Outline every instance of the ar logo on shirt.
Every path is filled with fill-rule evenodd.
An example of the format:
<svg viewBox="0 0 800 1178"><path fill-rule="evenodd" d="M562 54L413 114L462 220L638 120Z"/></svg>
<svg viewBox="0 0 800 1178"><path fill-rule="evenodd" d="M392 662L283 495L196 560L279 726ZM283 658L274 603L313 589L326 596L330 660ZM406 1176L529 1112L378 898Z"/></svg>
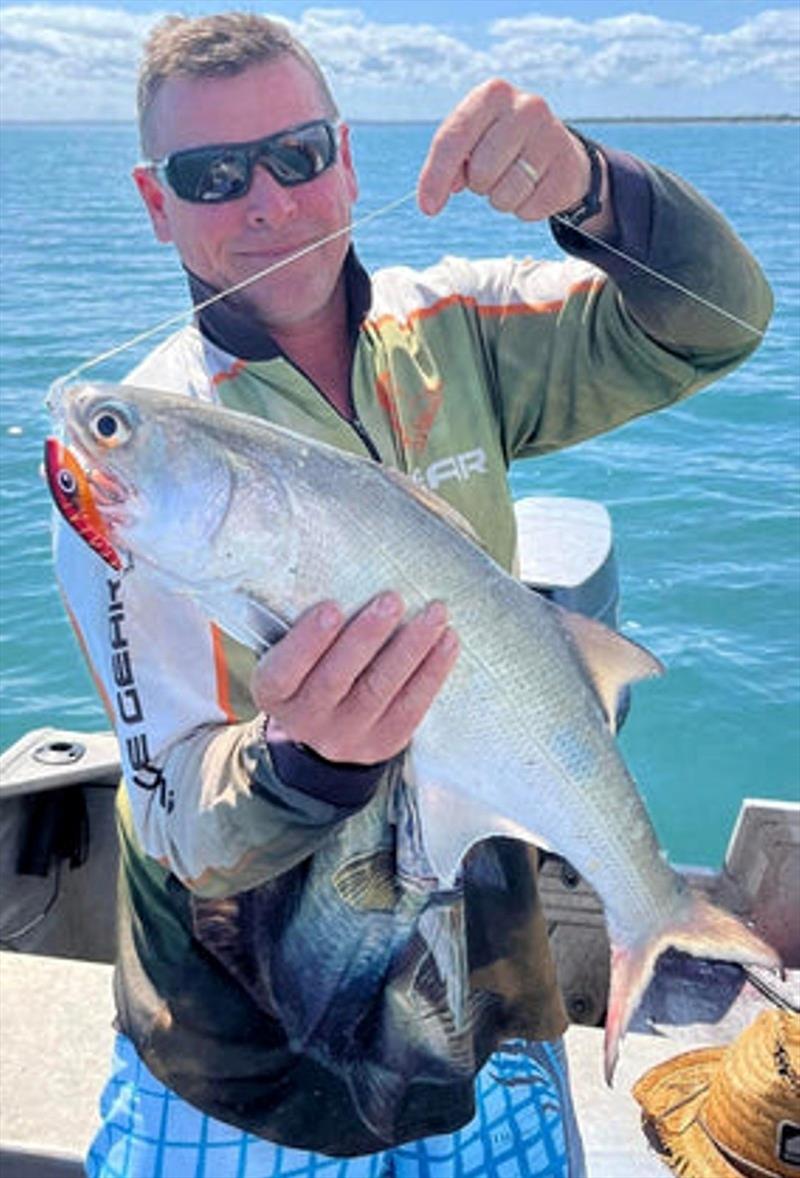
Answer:
<svg viewBox="0 0 800 1178"><path fill-rule="evenodd" d="M412 392L395 384L388 369L376 375L375 385L378 402L389 418L393 431L405 449L414 454L424 452L429 435L442 403L442 380L428 380L420 373L419 385Z"/></svg>

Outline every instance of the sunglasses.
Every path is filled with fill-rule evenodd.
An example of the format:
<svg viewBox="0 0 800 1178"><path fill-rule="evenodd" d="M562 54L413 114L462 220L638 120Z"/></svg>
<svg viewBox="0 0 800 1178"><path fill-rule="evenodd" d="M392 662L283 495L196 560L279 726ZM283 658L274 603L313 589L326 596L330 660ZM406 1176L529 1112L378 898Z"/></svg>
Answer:
<svg viewBox="0 0 800 1178"><path fill-rule="evenodd" d="M255 166L260 163L281 186L290 187L306 183L318 176L335 162L337 151L336 126L321 118L252 142L206 146L174 152L160 160L149 161L147 165L163 177L178 198L195 203L221 203L237 199L245 195L251 188Z"/></svg>

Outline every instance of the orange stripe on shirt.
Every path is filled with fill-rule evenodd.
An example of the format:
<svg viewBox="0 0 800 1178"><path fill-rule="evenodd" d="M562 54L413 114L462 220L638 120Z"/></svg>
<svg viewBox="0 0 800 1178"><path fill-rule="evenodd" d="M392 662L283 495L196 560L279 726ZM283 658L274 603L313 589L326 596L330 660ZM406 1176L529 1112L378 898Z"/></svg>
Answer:
<svg viewBox="0 0 800 1178"><path fill-rule="evenodd" d="M368 320L369 325L379 328L385 324L391 322L410 324L416 321L434 316L453 305L464 305L475 309L479 315L486 317L533 314L557 314L563 307L566 300L569 296L590 291L600 280L601 284L605 282L604 278L591 277L575 284L568 289L567 295L557 300L543 301L533 303L523 302L493 305L481 305L474 296L455 294L444 297L430 306L411 311L405 319L401 320L391 314L387 314L377 319Z"/></svg>
<svg viewBox="0 0 800 1178"><path fill-rule="evenodd" d="M102 702L112 728L116 728L116 713L111 701L89 655L88 647L76 617L69 604L63 591L61 595L63 604L96 689Z"/></svg>
<svg viewBox="0 0 800 1178"><path fill-rule="evenodd" d="M237 718L231 706L230 693L230 680L227 662L224 651L222 633L218 626L211 624L212 646L216 680L217 702L225 716L228 723L235 723Z"/></svg>
<svg viewBox="0 0 800 1178"><path fill-rule="evenodd" d="M246 366L247 362L241 359L236 359L229 369L215 374L212 378L212 384L216 387L228 380L235 379L242 371Z"/></svg>

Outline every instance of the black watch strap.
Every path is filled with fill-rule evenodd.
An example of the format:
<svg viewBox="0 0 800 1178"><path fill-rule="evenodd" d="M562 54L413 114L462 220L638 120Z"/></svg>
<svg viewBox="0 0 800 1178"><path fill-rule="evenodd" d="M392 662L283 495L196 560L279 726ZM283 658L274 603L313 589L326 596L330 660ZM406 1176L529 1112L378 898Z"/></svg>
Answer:
<svg viewBox="0 0 800 1178"><path fill-rule="evenodd" d="M578 203L567 209L556 214L557 221L575 228L579 226L585 221L602 211L602 202L600 196L602 181L602 169L599 146L591 140L583 136L572 127L568 127L569 132L581 142L589 158L590 164L590 181L588 190Z"/></svg>

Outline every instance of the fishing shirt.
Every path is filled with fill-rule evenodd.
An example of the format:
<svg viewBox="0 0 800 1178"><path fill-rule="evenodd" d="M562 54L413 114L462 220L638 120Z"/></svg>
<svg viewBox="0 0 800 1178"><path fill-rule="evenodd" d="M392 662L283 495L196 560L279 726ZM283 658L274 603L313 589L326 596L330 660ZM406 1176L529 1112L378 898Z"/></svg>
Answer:
<svg viewBox="0 0 800 1178"><path fill-rule="evenodd" d="M125 779L119 797L121 856L119 951L115 982L119 1024L157 1078L203 1111L277 1143L331 1155L357 1155L458 1128L474 1114L473 1078L491 1052L507 1038L554 1039L566 1026L536 884L536 851L510 839L490 839L469 853L457 886L444 893L434 880L406 873L412 805L402 757L380 766L337 766L296 745L268 741L247 688L255 657L209 622L192 602L137 568L117 574L56 518L56 566L67 607L119 739ZM127 379L240 410L399 469L459 510L503 568L513 568L517 538L506 476L512 461L550 453L680 400L731 370L754 349L772 308L770 292L757 264L716 211L679 178L621 153L606 150L618 227L614 248L649 267L645 271L557 223L552 232L569 256L562 260L446 257L424 270L393 266L368 276L351 250L345 266L353 353L350 420L343 417L234 300L225 299L156 349ZM696 302L648 271L653 271L729 310L742 324ZM461 969L466 975L466 1003L456 1011L446 981ZM190 275L196 300L209 291Z"/></svg>

